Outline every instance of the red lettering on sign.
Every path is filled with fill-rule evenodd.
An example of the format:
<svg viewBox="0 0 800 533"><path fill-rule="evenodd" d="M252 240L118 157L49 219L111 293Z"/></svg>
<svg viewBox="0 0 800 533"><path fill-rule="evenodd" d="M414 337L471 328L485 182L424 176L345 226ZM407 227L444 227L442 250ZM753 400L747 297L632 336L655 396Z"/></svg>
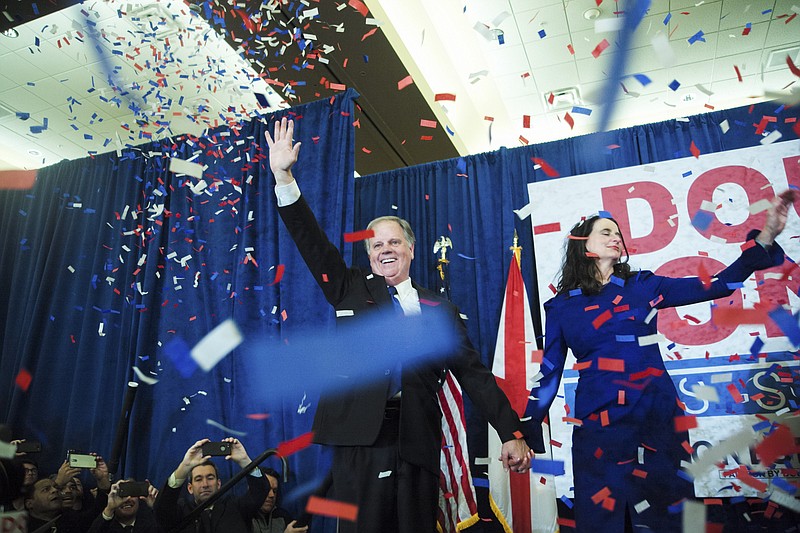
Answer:
<svg viewBox="0 0 800 533"><path fill-rule="evenodd" d="M678 228L677 216L677 208L672 202L672 195L669 189L660 184L652 182L636 182L632 184L625 184L601 188L603 209L610 212L619 225L629 250L635 250L637 254L650 253L664 248L670 244L676 236ZM653 221L652 231L648 235L640 236L632 236L630 218L630 211L632 207L636 219L641 220L645 208L641 205L642 201L647 204Z"/></svg>

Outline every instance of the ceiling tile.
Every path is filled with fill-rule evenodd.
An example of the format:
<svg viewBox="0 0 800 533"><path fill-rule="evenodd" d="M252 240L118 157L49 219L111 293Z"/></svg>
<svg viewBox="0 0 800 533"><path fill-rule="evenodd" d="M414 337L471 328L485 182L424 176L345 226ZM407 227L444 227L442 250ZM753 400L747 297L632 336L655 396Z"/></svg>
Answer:
<svg viewBox="0 0 800 533"><path fill-rule="evenodd" d="M532 10L529 3L526 9L515 12L515 20L521 34L522 41L526 43L542 39L539 32L543 30L546 37L569 34L570 30L562 4L558 3L547 6L539 6Z"/></svg>
<svg viewBox="0 0 800 533"><path fill-rule="evenodd" d="M525 44L526 54L534 70L540 67L549 66L565 62L572 62L575 58L569 51L568 46L571 42L571 37L567 35L548 36L544 39L530 42Z"/></svg>

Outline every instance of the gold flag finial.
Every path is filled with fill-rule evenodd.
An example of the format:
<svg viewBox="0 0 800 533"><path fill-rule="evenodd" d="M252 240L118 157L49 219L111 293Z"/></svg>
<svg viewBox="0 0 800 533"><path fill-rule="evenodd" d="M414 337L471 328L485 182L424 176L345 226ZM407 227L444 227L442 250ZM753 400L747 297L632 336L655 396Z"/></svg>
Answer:
<svg viewBox="0 0 800 533"><path fill-rule="evenodd" d="M514 230L513 245L509 249L513 252L516 259L519 267L521 268L521 254L522 248L518 244L518 235L516 229Z"/></svg>

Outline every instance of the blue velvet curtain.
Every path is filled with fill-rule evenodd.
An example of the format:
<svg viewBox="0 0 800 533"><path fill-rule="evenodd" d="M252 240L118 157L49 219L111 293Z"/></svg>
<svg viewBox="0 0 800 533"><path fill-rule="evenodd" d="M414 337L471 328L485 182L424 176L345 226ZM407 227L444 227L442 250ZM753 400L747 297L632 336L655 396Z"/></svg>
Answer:
<svg viewBox="0 0 800 533"><path fill-rule="evenodd" d="M0 191L0 347L0 418L14 429L14 437L42 440L41 469L54 472L68 449L96 451L108 460L128 380L138 381L132 366L159 382L139 385L132 413L123 474L162 484L191 444L205 436L217 441L232 434L207 423L211 421L247 435L240 437L251 456L309 431L317 398L299 382L296 397L276 398L270 395L270 381L286 378L268 374L270 354L265 348L260 387L237 387L237 378L254 369L243 368L235 350L207 373L193 367L186 351L224 320L233 319L247 341L286 340L332 322L332 314L277 215L262 121L256 120L232 127L220 127L199 138L187 136L75 161L68 161L40 170L34 188L28 191ZM333 241L342 244L352 218L354 160L353 103L356 93L349 91L332 98L269 115L268 123L287 114L296 120L295 139L303 142L301 161L294 167L304 193L316 208L321 224ZM330 459L316 445L289 457L293 480L309 481L326 469ZM168 172L171 157L204 164L205 191L195 178ZM279 461L268 460L268 465L280 469Z"/></svg>
<svg viewBox="0 0 800 533"><path fill-rule="evenodd" d="M691 156L692 140L702 154L758 145L765 136L777 128L785 140L798 138L793 129L800 111L772 102L596 134L448 160L367 176L356 181L354 225L363 228L373 217L391 214L406 218L416 231L417 243L411 277L427 287L436 286L433 244L439 235L450 236L454 249L449 255L451 299L468 315L468 331L485 364L491 366L497 334L513 237L516 229L522 248L522 268L537 334L541 336L532 236L529 218L521 221L513 211L529 204L527 183L620 168ZM486 425L466 402L470 455L485 458L487 451ZM549 166L550 176L535 164L541 160ZM765 124L763 135L756 132L763 119ZM564 202L570 202L569 191L564 191ZM557 256L537 260L562 261ZM364 261L362 250L353 260ZM723 133L725 124L731 129Z"/></svg>

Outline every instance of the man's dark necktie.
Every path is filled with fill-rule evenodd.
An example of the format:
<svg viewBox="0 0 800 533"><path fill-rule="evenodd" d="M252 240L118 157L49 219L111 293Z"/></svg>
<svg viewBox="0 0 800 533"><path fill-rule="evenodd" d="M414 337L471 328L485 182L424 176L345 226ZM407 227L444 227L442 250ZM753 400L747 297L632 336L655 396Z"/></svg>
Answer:
<svg viewBox="0 0 800 533"><path fill-rule="evenodd" d="M401 378L402 368L400 363L397 363L391 377L391 381L388 398L393 398L401 389ZM395 286L389 286L388 291L390 295L396 315L404 316L404 312L401 304L397 296L398 292Z"/></svg>

